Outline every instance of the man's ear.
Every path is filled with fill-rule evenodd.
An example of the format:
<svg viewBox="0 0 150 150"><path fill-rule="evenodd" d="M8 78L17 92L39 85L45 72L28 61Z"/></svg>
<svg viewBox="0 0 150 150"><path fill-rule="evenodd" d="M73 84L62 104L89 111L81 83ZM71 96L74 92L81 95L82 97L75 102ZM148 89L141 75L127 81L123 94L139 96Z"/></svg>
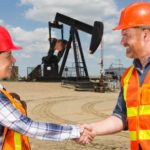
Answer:
<svg viewBox="0 0 150 150"><path fill-rule="evenodd" d="M150 29L145 29L143 30L144 34L144 40L146 41L150 41Z"/></svg>

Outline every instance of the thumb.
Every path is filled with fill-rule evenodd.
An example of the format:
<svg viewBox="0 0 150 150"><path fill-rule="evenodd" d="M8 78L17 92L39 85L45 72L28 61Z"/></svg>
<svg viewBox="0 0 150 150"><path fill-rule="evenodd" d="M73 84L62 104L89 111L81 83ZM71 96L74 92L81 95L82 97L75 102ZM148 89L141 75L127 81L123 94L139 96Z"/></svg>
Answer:
<svg viewBox="0 0 150 150"><path fill-rule="evenodd" d="M86 129L90 131L92 131L92 126L89 124L84 124L80 125L80 128Z"/></svg>

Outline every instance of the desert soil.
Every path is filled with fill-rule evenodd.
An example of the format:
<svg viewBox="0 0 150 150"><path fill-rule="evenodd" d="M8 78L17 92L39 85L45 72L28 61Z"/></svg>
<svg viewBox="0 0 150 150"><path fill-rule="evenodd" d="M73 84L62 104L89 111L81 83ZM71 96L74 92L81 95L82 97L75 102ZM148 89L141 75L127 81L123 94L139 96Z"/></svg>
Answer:
<svg viewBox="0 0 150 150"><path fill-rule="evenodd" d="M21 96L22 100L26 101L28 108L28 116L35 121L49 122L65 124L77 124L88 123L102 120L106 118L111 115L117 101L118 92L112 93L106 93L84 92L74 91L73 89L69 89L62 87L60 83L50 83L28 82L1 82L6 88L10 92L16 92ZM84 146L79 145L72 141L67 140L63 142L41 141L36 139L30 138L31 148L33 150L129 150L129 137L128 132L121 132L121 133L113 135L97 137L95 139L90 145Z"/></svg>

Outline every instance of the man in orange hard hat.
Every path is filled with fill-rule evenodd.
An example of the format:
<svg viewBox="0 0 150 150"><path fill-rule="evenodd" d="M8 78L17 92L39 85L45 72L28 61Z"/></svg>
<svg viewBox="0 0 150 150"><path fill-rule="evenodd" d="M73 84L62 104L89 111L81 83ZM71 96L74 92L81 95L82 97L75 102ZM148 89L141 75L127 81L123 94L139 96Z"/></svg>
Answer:
<svg viewBox="0 0 150 150"><path fill-rule="evenodd" d="M123 75L121 81L121 86L122 84L121 90L116 107L115 108L112 115L105 120L89 124L84 124L83 127L91 129L93 134L98 135L106 135L116 133L128 129L130 137L131 142L130 146L131 150L150 150L150 2L136 2L127 6L121 13L120 21L118 26L113 29L116 30L121 30L122 38L121 43L126 49L126 57L133 59L133 65L128 68ZM79 143L85 143L88 138L84 137L80 137Z"/></svg>
<svg viewBox="0 0 150 150"><path fill-rule="evenodd" d="M75 139L81 137L79 136L83 134L83 128L79 126L75 125L61 125L49 123L36 122L31 119L27 117L24 103L13 98L14 97L21 99L15 93L9 94L6 90L1 84L0 86L0 150L30 150L30 147L27 136L32 137L43 140L47 140L60 141L68 139ZM11 37L9 33L4 27L0 26L0 79L6 78L11 76L12 69L12 65L14 64L16 60L15 59L12 55L12 50L18 50L22 48L14 45L12 41ZM93 137L91 133L87 130L85 131L84 129L84 134L85 134L89 135L87 139L87 143L89 143Z"/></svg>

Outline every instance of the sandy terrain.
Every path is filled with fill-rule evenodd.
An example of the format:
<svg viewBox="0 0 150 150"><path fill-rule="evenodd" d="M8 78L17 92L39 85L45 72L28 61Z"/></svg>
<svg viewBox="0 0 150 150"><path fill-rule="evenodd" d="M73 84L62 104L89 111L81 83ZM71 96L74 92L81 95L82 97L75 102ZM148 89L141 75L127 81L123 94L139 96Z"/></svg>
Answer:
<svg viewBox="0 0 150 150"><path fill-rule="evenodd" d="M26 101L28 106L28 116L37 121L42 121L58 123L69 123L73 124L86 123L101 120L105 118L111 114L116 102L118 95L118 93L109 93L101 94L103 93L85 92L78 92L71 89L64 88L58 83L40 83L18 82L3 82L3 84L9 92L15 92L19 94L22 98L22 99ZM32 150L125 150L129 149L129 137L127 132L123 132L115 135L98 137L88 146L81 146L71 141L60 142L42 141L31 138L30 139L31 146Z"/></svg>

